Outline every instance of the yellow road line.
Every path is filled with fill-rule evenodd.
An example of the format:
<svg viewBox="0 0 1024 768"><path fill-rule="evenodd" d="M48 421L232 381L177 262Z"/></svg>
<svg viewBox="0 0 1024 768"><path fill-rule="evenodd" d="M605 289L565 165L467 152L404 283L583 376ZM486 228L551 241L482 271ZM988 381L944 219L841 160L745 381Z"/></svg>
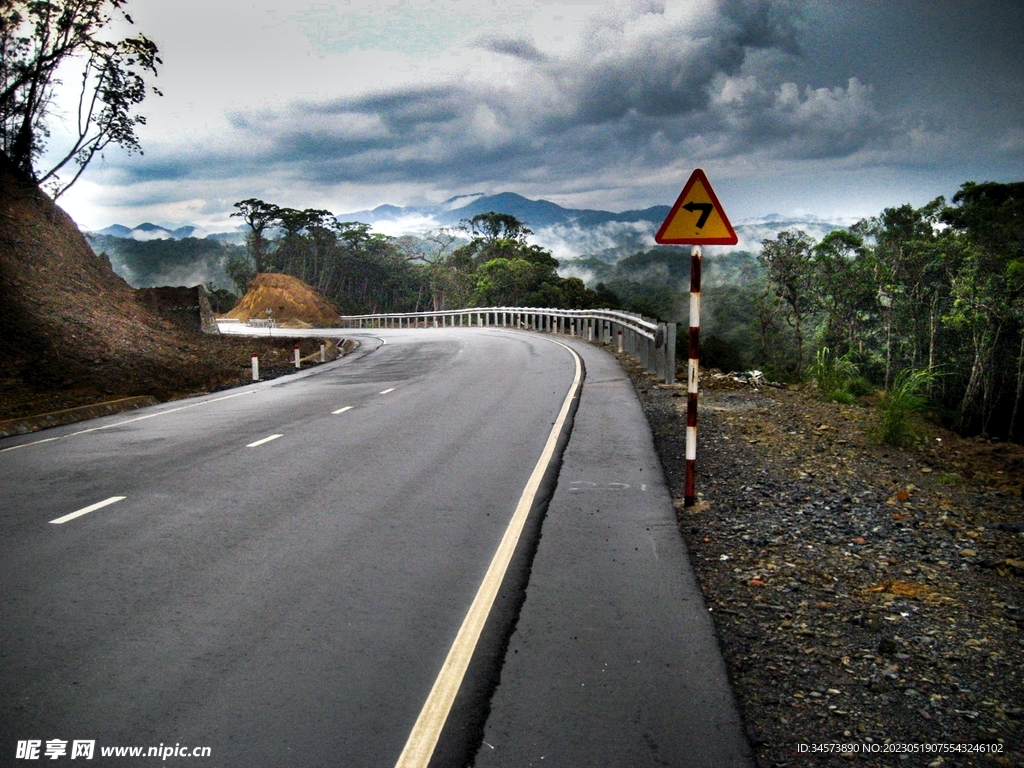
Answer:
<svg viewBox="0 0 1024 768"><path fill-rule="evenodd" d="M582 376L581 360L576 352L562 342L552 341L567 350L573 355L575 363L575 376L540 457L526 485L506 530L452 646L396 764L396 768L427 768L488 616L519 540L543 477L554 454L559 437L569 413L572 401L577 397Z"/></svg>

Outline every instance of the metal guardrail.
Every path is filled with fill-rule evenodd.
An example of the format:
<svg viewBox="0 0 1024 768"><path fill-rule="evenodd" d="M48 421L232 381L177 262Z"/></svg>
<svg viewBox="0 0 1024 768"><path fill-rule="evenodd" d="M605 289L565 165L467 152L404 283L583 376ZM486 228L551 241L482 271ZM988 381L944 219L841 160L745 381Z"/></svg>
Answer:
<svg viewBox="0 0 1024 768"><path fill-rule="evenodd" d="M451 327L509 327L540 332L567 335L612 346L636 360L650 373L668 384L675 384L676 323L661 323L637 314L614 310L579 310L524 307L476 307L454 310L340 316L341 328L428 328Z"/></svg>

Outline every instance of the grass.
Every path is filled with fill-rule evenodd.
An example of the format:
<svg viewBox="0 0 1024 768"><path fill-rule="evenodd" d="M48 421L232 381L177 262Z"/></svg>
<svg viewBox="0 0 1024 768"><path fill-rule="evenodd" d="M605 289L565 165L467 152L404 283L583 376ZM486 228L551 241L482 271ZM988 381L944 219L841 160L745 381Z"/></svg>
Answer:
<svg viewBox="0 0 1024 768"><path fill-rule="evenodd" d="M878 405L880 416L876 437L884 444L899 447L910 446L918 441L918 433L912 415L925 409L928 402L926 393L929 386L936 379L936 374L926 369L916 369L910 368L903 371L897 376L891 388L881 399Z"/></svg>
<svg viewBox="0 0 1024 768"><path fill-rule="evenodd" d="M814 380L823 399L843 404L852 405L860 403L860 399L873 391L871 385L862 377L856 364L852 361L850 352L838 358L831 353L830 348L824 347L816 353L815 360L807 369L808 375Z"/></svg>

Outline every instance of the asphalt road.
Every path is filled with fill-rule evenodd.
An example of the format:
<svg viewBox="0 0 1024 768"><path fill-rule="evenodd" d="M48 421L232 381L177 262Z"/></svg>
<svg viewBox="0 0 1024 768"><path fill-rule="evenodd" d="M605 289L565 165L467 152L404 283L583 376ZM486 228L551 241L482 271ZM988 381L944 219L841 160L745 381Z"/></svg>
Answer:
<svg viewBox="0 0 1024 768"><path fill-rule="evenodd" d="M387 344L363 331L361 351L315 372L0 442L0 763L26 765L14 755L18 741L38 740L46 765L153 764L153 760L100 759L102 746L210 747L210 758L165 762L209 766L394 766L413 727L547 441L574 378L574 356L544 336L487 329L382 332ZM95 740L94 760L45 759L50 740ZM489 670L470 668L470 683L487 695ZM501 627L484 637L500 655ZM103 501L110 503L63 522L53 522ZM458 756L459 744L441 744Z"/></svg>

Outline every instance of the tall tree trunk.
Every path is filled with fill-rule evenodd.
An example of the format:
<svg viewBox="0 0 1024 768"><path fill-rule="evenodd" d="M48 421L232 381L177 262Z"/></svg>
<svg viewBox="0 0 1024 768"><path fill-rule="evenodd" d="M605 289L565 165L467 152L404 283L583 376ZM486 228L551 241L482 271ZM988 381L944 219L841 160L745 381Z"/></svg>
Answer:
<svg viewBox="0 0 1024 768"><path fill-rule="evenodd" d="M971 407L979 389L984 371L983 353L984 349L983 334L976 331L972 334L974 351L973 360L969 379L962 398L957 421L957 427L960 432L964 429L968 411Z"/></svg>
<svg viewBox="0 0 1024 768"><path fill-rule="evenodd" d="M1002 322L997 327L987 354L986 375L984 381L982 408L982 433L984 437L989 437L989 427L994 407L993 390L996 378L994 369L995 367L993 358L998 345L998 340L1001 333Z"/></svg>
<svg viewBox="0 0 1024 768"><path fill-rule="evenodd" d="M797 344L797 364L796 377L798 382L802 382L804 369L803 360L803 340L801 316L794 309L794 332Z"/></svg>
<svg viewBox="0 0 1024 768"><path fill-rule="evenodd" d="M938 296L936 293L930 302L929 323L929 340L928 363L928 370L930 374L934 374L935 366L935 347L937 327L937 314ZM932 397L932 392L934 380L934 376L930 376L927 383L928 392L928 396Z"/></svg>
<svg viewBox="0 0 1024 768"><path fill-rule="evenodd" d="M891 312L887 315L886 326L886 356L885 375L884 388L887 392L890 388L891 378L892 323Z"/></svg>
<svg viewBox="0 0 1024 768"><path fill-rule="evenodd" d="M1009 427L1009 438L1011 441L1016 437L1015 426L1017 417L1022 398L1024 395L1024 332L1022 332L1020 348L1018 356L1018 364L1016 382L1015 400Z"/></svg>

